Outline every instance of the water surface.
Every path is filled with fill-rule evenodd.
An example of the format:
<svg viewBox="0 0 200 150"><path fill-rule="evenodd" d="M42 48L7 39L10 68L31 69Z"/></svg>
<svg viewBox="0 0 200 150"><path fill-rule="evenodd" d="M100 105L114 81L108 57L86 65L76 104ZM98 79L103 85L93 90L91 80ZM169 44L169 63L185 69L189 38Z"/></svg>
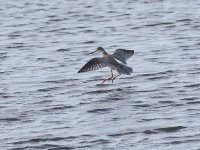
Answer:
<svg viewBox="0 0 200 150"><path fill-rule="evenodd" d="M107 0L99 1L92 0L86 1L53 0L19 1L1 1L0 12L1 27L0 32L0 92L0 149L21 149L43 149L47 150L64 149L98 150L103 149L113 150L130 149L175 149L187 150L199 149L200 145L200 91L200 17L200 2L193 0L158 0L124 1L120 0L113 2ZM103 46L108 52L112 53L118 48L135 49L135 55L128 60L128 66L133 67L133 73L129 76L123 75L113 83L109 82L100 86L101 79L108 77L111 71L107 68L88 73L77 74L78 70L90 59L99 55L97 54L87 55L99 46Z"/></svg>

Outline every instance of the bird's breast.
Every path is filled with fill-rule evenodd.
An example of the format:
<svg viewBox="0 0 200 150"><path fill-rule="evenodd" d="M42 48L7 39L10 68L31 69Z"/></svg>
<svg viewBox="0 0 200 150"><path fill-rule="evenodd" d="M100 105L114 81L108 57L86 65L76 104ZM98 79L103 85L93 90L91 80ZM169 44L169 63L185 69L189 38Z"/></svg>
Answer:
<svg viewBox="0 0 200 150"><path fill-rule="evenodd" d="M109 55L105 55L104 58L109 62L109 66L107 66L113 70L117 70L118 65L119 65L117 61L111 56Z"/></svg>

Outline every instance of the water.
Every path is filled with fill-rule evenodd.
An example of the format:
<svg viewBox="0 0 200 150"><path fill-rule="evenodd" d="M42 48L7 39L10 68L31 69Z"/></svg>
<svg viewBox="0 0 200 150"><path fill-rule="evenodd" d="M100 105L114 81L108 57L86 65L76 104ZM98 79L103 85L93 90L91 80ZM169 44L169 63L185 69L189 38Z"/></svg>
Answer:
<svg viewBox="0 0 200 150"><path fill-rule="evenodd" d="M1 24L0 33L0 111L0 150L46 149L44 150L66 149L96 150L105 149L112 150L131 149L165 149L196 150L200 148L200 70L200 1L190 0L158 0L124 1L120 0L113 2L107 0L99 1L92 0L86 1L45 0L27 1L23 0L19 1L1 1L0 12L0 20ZM133 67L133 73L129 76L123 75L113 83L109 82L103 85L99 85L103 78L108 77L111 71L107 68L92 72L80 74L76 72L90 59L99 55L97 54L87 55L99 46L103 46L110 53L119 48L135 49L135 55L128 60L128 66Z"/></svg>

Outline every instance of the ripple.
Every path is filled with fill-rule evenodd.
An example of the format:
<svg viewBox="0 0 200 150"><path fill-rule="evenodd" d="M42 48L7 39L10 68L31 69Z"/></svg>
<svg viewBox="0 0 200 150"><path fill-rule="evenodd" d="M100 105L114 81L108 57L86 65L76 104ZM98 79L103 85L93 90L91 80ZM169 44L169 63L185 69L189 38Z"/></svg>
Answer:
<svg viewBox="0 0 200 150"><path fill-rule="evenodd" d="M193 20L191 19L185 18L187 19L180 19L176 21L178 22L189 22Z"/></svg>
<svg viewBox="0 0 200 150"><path fill-rule="evenodd" d="M200 84L189 84L191 85L186 85L183 87L192 88L200 87Z"/></svg>
<svg viewBox="0 0 200 150"><path fill-rule="evenodd" d="M173 25L175 23L171 22L162 22L160 23L148 24L144 25L147 27L151 27L165 25Z"/></svg>
<svg viewBox="0 0 200 150"><path fill-rule="evenodd" d="M158 77L153 77L147 79L149 80L158 80L170 78L167 76L156 76Z"/></svg>
<svg viewBox="0 0 200 150"><path fill-rule="evenodd" d="M49 141L53 141L56 142L54 141L58 142L56 141L70 140L74 140L78 137L74 136L70 136L68 137L54 137L50 138L42 137L37 137L29 139L30 140L22 141L15 142L12 144L19 144L32 143L36 143Z"/></svg>
<svg viewBox="0 0 200 150"><path fill-rule="evenodd" d="M186 98L182 98L181 100L189 101L194 100L198 100L200 98L196 97L190 97Z"/></svg>
<svg viewBox="0 0 200 150"><path fill-rule="evenodd" d="M49 112L51 112L55 110L62 110L74 108L74 106L55 106L47 109L43 109L42 111Z"/></svg>
<svg viewBox="0 0 200 150"><path fill-rule="evenodd" d="M99 109L94 109L86 111L89 113L101 113L101 112L105 113L110 111L114 109L112 108L97 108Z"/></svg>
<svg viewBox="0 0 200 150"><path fill-rule="evenodd" d="M83 44L93 44L97 42L95 41L85 41L87 42L83 42Z"/></svg>
<svg viewBox="0 0 200 150"><path fill-rule="evenodd" d="M87 33L94 33L95 31L96 30L86 29L88 30L83 30L80 32ZM93 40L92 43L95 43Z"/></svg>
<svg viewBox="0 0 200 150"><path fill-rule="evenodd" d="M8 122L12 122L19 121L22 119L16 118L0 118L0 121Z"/></svg>
<svg viewBox="0 0 200 150"><path fill-rule="evenodd" d="M114 90L97 90L95 91L88 92L85 94L100 94L109 93L113 91Z"/></svg>
<svg viewBox="0 0 200 150"><path fill-rule="evenodd" d="M200 102L200 101L194 101L190 102L187 102L187 104L199 104Z"/></svg>
<svg viewBox="0 0 200 150"><path fill-rule="evenodd" d="M191 143L195 142L195 143L200 141L199 139L193 139L189 140L179 140L178 142L178 140L170 142L171 143L167 143L167 144L174 145L178 145L187 143Z"/></svg>
<svg viewBox="0 0 200 150"><path fill-rule="evenodd" d="M157 134L159 132L152 130L146 130L142 132L145 134Z"/></svg>
<svg viewBox="0 0 200 150"><path fill-rule="evenodd" d="M101 144L107 144L111 142L108 140L102 139L99 139L91 141L92 143Z"/></svg>
<svg viewBox="0 0 200 150"><path fill-rule="evenodd" d="M47 92L57 90L61 88L62 87L50 87L46 88L36 90L39 92Z"/></svg>
<svg viewBox="0 0 200 150"><path fill-rule="evenodd" d="M130 135L138 133L134 131L126 131L128 132L123 132L111 134L107 135L111 137L116 137Z"/></svg>
<svg viewBox="0 0 200 150"><path fill-rule="evenodd" d="M172 104L176 102L172 101L159 101L159 103L164 104Z"/></svg>
<svg viewBox="0 0 200 150"><path fill-rule="evenodd" d="M49 60L47 58L37 58L37 61L42 61Z"/></svg>
<svg viewBox="0 0 200 150"><path fill-rule="evenodd" d="M14 45L14 44L10 46L5 47L9 49L22 48L25 46L21 45ZM16 44L18 44L17 42ZM20 42L19 44L21 44ZM22 44L23 44L23 43L22 42Z"/></svg>
<svg viewBox="0 0 200 150"><path fill-rule="evenodd" d="M55 51L59 52L67 52L71 50L69 49L59 49Z"/></svg>
<svg viewBox="0 0 200 150"><path fill-rule="evenodd" d="M178 71L170 70L165 70L167 71L153 73L147 73L138 75L138 76L143 77L157 76L160 75L167 75L172 74L177 72Z"/></svg>
<svg viewBox="0 0 200 150"><path fill-rule="evenodd" d="M66 83L70 81L77 81L79 79L61 79L57 80L48 80L43 83L54 83L58 84L62 83Z"/></svg>
<svg viewBox="0 0 200 150"><path fill-rule="evenodd" d="M176 132L181 130L182 129L187 128L183 126L173 126L175 127L171 127L159 128L155 129L156 131L165 132Z"/></svg>
<svg viewBox="0 0 200 150"><path fill-rule="evenodd" d="M134 105L132 106L138 107L142 107L146 108L147 107L151 107L151 105L147 104L142 104L138 105Z"/></svg>
<svg viewBox="0 0 200 150"><path fill-rule="evenodd" d="M137 149L162 149L166 147L172 149L182 148L184 150L191 149L191 143L193 149L198 149L200 136L199 125L200 84L199 79L200 72L199 61L200 52L199 48L200 44L198 32L200 28L199 13L200 1L173 1L173 6L167 1L160 0L152 1L105 1L97 2L92 0L84 1L49 0L48 2L38 0L21 3L17 1L1 2L1 22L2 22L0 39L1 43L0 62L0 110L2 114L0 118L1 138L0 149L39 149L43 150L68 149L126 149L130 147ZM99 54L88 55L88 49L94 49L99 45L103 46L110 54L117 48L134 49L136 54L128 60L128 66L133 67L133 74L129 76L123 75L114 84L110 81L103 85L98 83L102 82L102 78L108 70L107 68L86 74L77 74L77 70L81 67L84 62L92 57L100 57Z"/></svg>

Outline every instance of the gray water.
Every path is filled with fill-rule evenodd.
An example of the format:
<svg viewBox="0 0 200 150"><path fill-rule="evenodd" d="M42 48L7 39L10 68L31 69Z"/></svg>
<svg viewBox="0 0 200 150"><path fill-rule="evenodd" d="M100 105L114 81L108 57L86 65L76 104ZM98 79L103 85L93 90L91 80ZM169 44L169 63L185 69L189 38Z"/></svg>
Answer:
<svg viewBox="0 0 200 150"><path fill-rule="evenodd" d="M0 150L33 150L37 149L42 150L76 149L85 150L123 150L144 150L148 149L177 150L195 150L200 149L200 17L200 1L194 0L144 0L126 1L120 0L114 1L104 0L100 1L90 0L71 1L67 0L38 0L32 1L2 0L0 7L0 127ZM98 54L87 55L99 46L103 46L109 53L113 53L117 48L134 49L136 54L128 60L128 66L133 67L133 72L130 76L122 75L112 83L110 80L103 85L98 84L111 74L109 68L104 68L97 71L79 74L77 72L87 61L94 57L98 57Z"/></svg>

